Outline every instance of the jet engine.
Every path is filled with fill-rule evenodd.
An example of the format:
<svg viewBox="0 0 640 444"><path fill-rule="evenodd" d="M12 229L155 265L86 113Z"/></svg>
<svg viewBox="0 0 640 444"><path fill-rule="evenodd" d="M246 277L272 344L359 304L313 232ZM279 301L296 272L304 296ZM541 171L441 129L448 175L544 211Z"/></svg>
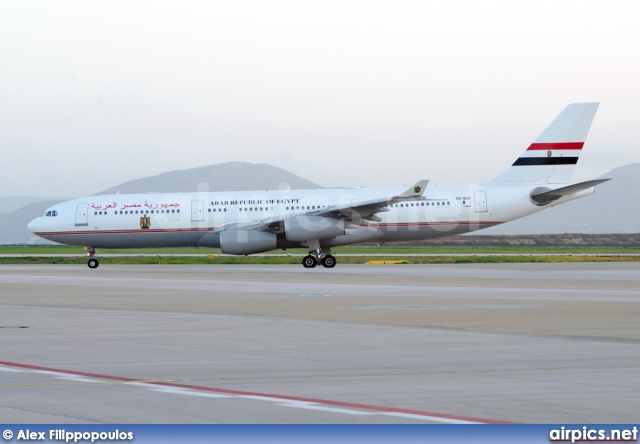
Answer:
<svg viewBox="0 0 640 444"><path fill-rule="evenodd" d="M270 232L251 230L229 230L220 233L220 246L223 254L246 255L264 252L277 249L277 234Z"/></svg>
<svg viewBox="0 0 640 444"><path fill-rule="evenodd" d="M345 225L344 220L327 217L300 215L289 218L284 221L286 239L290 241L306 241L319 239L330 238L345 234Z"/></svg>

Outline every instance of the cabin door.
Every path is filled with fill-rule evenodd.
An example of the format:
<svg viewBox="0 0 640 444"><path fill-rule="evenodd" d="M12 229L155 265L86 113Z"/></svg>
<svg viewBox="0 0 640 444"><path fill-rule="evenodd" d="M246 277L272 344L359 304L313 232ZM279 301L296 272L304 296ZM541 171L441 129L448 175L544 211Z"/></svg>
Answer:
<svg viewBox="0 0 640 444"><path fill-rule="evenodd" d="M475 212L479 213L482 212L486 212L488 211L487 207L487 203L486 192L482 191L477 191L474 193L475 197Z"/></svg>
<svg viewBox="0 0 640 444"><path fill-rule="evenodd" d="M77 209L76 213L75 224L77 226L87 226L88 224L88 212L89 204L87 203L77 204Z"/></svg>
<svg viewBox="0 0 640 444"><path fill-rule="evenodd" d="M204 221L204 202L202 201L192 201L192 216L191 221L194 222L199 222Z"/></svg>

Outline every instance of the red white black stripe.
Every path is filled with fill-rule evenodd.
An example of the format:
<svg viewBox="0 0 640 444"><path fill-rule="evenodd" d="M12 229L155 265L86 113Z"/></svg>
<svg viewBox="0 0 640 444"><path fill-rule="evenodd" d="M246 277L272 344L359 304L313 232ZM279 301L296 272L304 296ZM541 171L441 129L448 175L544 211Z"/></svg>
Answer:
<svg viewBox="0 0 640 444"><path fill-rule="evenodd" d="M512 166L525 166L548 165L575 165L577 162L584 143L585 142L551 142L547 143L532 143L523 155L514 162Z"/></svg>

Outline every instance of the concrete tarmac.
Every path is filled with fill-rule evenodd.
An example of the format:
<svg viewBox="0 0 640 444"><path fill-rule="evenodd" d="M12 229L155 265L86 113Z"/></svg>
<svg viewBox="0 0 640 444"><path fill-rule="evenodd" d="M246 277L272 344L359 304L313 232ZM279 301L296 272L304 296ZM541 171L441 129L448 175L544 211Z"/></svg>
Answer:
<svg viewBox="0 0 640 444"><path fill-rule="evenodd" d="M0 423L454 423L479 422L576 423L637 423L640 404L640 263L567 263L557 264L407 265L339 265L332 270L283 265L137 266L103 265L93 271L84 266L0 265Z"/></svg>

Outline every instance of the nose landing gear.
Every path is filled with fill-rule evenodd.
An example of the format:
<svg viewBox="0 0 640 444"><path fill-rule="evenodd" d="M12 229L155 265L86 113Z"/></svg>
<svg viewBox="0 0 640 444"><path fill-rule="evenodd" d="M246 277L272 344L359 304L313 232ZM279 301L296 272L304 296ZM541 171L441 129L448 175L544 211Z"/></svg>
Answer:
<svg viewBox="0 0 640 444"><path fill-rule="evenodd" d="M86 254L89 258L87 264L89 268L94 269L98 267L99 266L99 262L95 257L95 249L92 247L85 247Z"/></svg>

